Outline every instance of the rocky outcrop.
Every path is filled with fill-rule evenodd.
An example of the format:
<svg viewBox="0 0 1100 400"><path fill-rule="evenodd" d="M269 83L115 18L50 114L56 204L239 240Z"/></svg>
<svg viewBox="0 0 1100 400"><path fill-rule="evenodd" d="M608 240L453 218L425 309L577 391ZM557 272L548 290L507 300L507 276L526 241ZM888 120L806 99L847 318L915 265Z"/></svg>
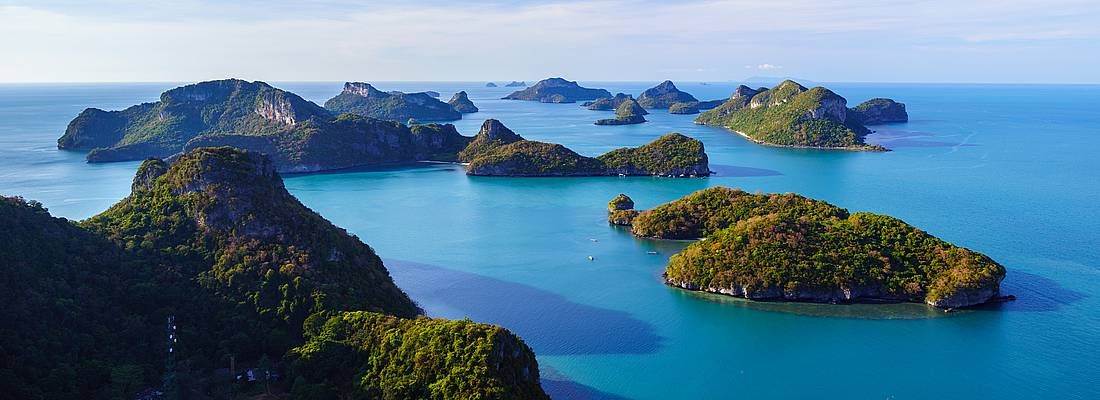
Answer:
<svg viewBox="0 0 1100 400"><path fill-rule="evenodd" d="M499 86L495 83L493 82L489 82L485 84L485 87L494 88Z"/></svg>
<svg viewBox="0 0 1100 400"><path fill-rule="evenodd" d="M699 102L677 102L672 104L669 108L669 114L698 114L700 111L698 107Z"/></svg>
<svg viewBox="0 0 1100 400"><path fill-rule="evenodd" d="M864 102L849 110L848 115L853 121L857 121L865 125L873 125L908 121L908 115L906 109L905 104L897 102L891 99L883 98L875 98Z"/></svg>
<svg viewBox="0 0 1100 400"><path fill-rule="evenodd" d="M406 121L411 118L420 121L448 121L461 119L461 114L453 109L449 104L442 102L426 93L383 92L366 83L360 82L346 82L342 93L325 102L325 108L335 113L352 113L373 118L402 122Z"/></svg>
<svg viewBox="0 0 1100 400"><path fill-rule="evenodd" d="M633 98L627 98L620 103L616 108L616 117L613 119L600 119L595 122L596 125L619 125L638 124L646 122L644 115L648 114Z"/></svg>
<svg viewBox="0 0 1100 400"><path fill-rule="evenodd" d="M608 203L608 220L610 224L622 226L630 226L634 217L638 216L638 211L634 210L634 202L630 197L624 194L620 194Z"/></svg>
<svg viewBox="0 0 1100 400"><path fill-rule="evenodd" d="M697 102L698 100L688 93L681 91L670 81L667 80L654 87L643 91L636 101L644 108L651 109L668 109L673 103L680 102Z"/></svg>
<svg viewBox="0 0 1100 400"><path fill-rule="evenodd" d="M453 96L448 102L454 110L460 113L474 113L480 111L469 98L465 91L460 91Z"/></svg>
<svg viewBox="0 0 1100 400"><path fill-rule="evenodd" d="M506 87L525 87L528 85L523 81L513 81L503 85Z"/></svg>
<svg viewBox="0 0 1100 400"><path fill-rule="evenodd" d="M546 103L572 103L577 101L592 100L612 97L609 91L602 89L592 89L582 87L573 81L568 81L561 78L550 78L541 81L525 89L512 93L502 99L519 100L538 101Z"/></svg>

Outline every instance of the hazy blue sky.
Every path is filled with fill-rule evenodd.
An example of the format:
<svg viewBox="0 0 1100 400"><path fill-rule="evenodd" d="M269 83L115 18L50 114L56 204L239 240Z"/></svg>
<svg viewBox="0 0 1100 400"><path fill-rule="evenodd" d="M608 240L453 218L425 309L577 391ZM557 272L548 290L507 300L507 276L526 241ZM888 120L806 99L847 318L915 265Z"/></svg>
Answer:
<svg viewBox="0 0 1100 400"><path fill-rule="evenodd" d="M577 80L736 80L752 76L791 76L820 81L915 82L1067 82L1100 83L1100 0L896 1L761 0L757 1L492 1L241 1L187 0L165 1L108 0L104 1L0 0L0 81L191 81L232 77L261 80L533 80L555 75Z"/></svg>

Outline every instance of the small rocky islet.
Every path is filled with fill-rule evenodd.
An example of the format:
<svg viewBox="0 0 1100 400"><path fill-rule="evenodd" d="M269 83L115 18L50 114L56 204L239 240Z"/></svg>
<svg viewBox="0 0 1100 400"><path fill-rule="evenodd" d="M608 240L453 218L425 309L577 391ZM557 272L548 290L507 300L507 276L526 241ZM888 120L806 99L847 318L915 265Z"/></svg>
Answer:
<svg viewBox="0 0 1100 400"><path fill-rule="evenodd" d="M646 211L633 211L633 201L623 193L609 203L609 224L629 226L634 236L655 239L700 239L672 257L663 275L667 285L695 291L702 291L757 300L778 300L835 303L879 300L922 303L948 309L1000 301L1000 284L1005 275L1004 267L983 254L945 242L896 218L874 213L852 213L828 203L793 194L752 194L723 186L703 190Z"/></svg>
<svg viewBox="0 0 1100 400"><path fill-rule="evenodd" d="M454 110L460 113L477 113L479 110L469 98L465 91L460 91L455 93L448 103Z"/></svg>
<svg viewBox="0 0 1100 400"><path fill-rule="evenodd" d="M646 122L644 115L649 114L646 110L640 106L638 102L633 99L628 97L622 101L615 109L615 118L609 119L600 119L595 121L595 125L623 125L638 124Z"/></svg>
<svg viewBox="0 0 1100 400"><path fill-rule="evenodd" d="M374 249L303 205L287 191L271 160L260 154L228 147L192 149L170 163L157 159L145 160L135 174L130 195L100 214L79 222L52 217L38 202L0 196L0 221L7 233L0 249L4 277L0 297L8 306L0 309L6 324L0 331L6 349L8 384L22 393L49 393L58 398L113 398L119 372L127 370L133 385L161 387L167 397L206 392L229 356L244 368L283 359L290 393L344 393L352 397L545 399L535 355L520 338L498 326L425 317L422 310L395 284ZM58 385L54 364L82 372L81 385ZM163 341L166 320L180 338L170 358ZM161 382L161 370L174 367L178 379ZM429 360L416 355L425 353L437 355ZM81 340L71 340L73 331L80 332Z"/></svg>

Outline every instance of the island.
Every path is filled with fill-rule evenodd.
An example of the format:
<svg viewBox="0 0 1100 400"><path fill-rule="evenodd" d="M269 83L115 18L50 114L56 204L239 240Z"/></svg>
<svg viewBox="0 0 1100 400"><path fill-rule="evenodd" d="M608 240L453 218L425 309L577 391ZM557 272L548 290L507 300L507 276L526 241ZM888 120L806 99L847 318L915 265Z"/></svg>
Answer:
<svg viewBox="0 0 1100 400"><path fill-rule="evenodd" d="M503 85L506 87L525 87L528 85L523 81L513 81Z"/></svg>
<svg viewBox="0 0 1100 400"><path fill-rule="evenodd" d="M752 89L742 85L738 87L730 98L720 106L699 115L695 123L725 127L759 144L786 147L875 151L886 151L882 146L865 143L864 138L870 132L858 118L849 118L849 111L846 105L846 99L823 87L807 88L791 80L787 80L770 89Z"/></svg>
<svg viewBox="0 0 1100 400"><path fill-rule="evenodd" d="M461 113L453 109L446 103L440 101L429 93L404 93L396 91L383 92L366 83L360 82L346 82L341 93L325 102L325 108L335 113L351 113L372 118L402 122L411 118L420 121L449 121L461 119Z"/></svg>
<svg viewBox="0 0 1100 400"><path fill-rule="evenodd" d="M699 102L675 102L670 106L668 110L670 114L696 114L700 113Z"/></svg>
<svg viewBox="0 0 1100 400"><path fill-rule="evenodd" d="M280 172L312 172L357 167L399 164L430 160L448 161L469 142L470 138L459 135L452 125L427 124L414 129L397 122L380 120L349 113L334 115L327 110L292 93L272 87L265 83L229 79L187 85L164 92L159 101L133 106L120 111L105 111L94 108L86 109L70 122L65 132L58 140L58 149L87 151L88 162L126 161L168 157L197 147L232 146L268 154ZM436 155L448 153L449 156L437 160Z"/></svg>
<svg viewBox="0 0 1100 400"><path fill-rule="evenodd" d="M303 205L286 190L272 160L256 153L225 147L194 149L169 161L147 159L137 170L130 195L100 214L79 223L53 217L37 202L7 197L0 198L0 222L6 229L0 249L4 279L0 281L1 319L0 334L7 362L0 369L13 398L135 398L143 388L155 388L171 398L192 397L202 393L237 391L233 371L282 376L275 382L266 382L273 398L328 396L336 392L358 397L547 399L539 383L539 369L533 352L517 337L503 328L471 322L427 318L411 299L395 285L382 261L372 248ZM79 372L77 381L56 380L60 370ZM430 361L413 355L432 354ZM373 341L385 336L385 346Z"/></svg>
<svg viewBox="0 0 1100 400"><path fill-rule="evenodd" d="M495 83L493 82L489 82L485 84L485 87L492 88L498 87L499 86Z"/></svg>
<svg viewBox="0 0 1100 400"><path fill-rule="evenodd" d="M631 226L633 219L640 213L634 209L634 203L632 199L625 194L620 193L608 203L608 220L610 224L621 226Z"/></svg>
<svg viewBox="0 0 1100 400"><path fill-rule="evenodd" d="M642 107L648 109L667 109L673 104L679 102L697 102L698 100L693 96L678 89L673 82L667 80L654 87L647 89L640 94L637 100Z"/></svg>
<svg viewBox="0 0 1100 400"><path fill-rule="evenodd" d="M632 98L627 98L619 104L615 110L616 117L612 119L602 119L595 121L595 125L621 125L638 124L646 122L644 115L649 113L644 109Z"/></svg>
<svg viewBox="0 0 1100 400"><path fill-rule="evenodd" d="M836 303L841 302L876 301L921 302L939 308L968 307L999 300L1000 283L1005 275L1005 268L984 254L948 243L893 217L870 213L853 213L829 203L792 194L752 194L722 186L696 192L682 198L640 213L630 220L632 234L637 236L660 239L701 239L671 257L664 274L666 284L688 290L709 292L757 300L780 300Z"/></svg>
<svg viewBox="0 0 1100 400"><path fill-rule="evenodd" d="M545 103L572 103L580 101L612 97L609 91L602 89L592 89L582 87L574 81L570 81L560 78L548 78L522 90L513 93L503 98L509 100L518 100L537 101Z"/></svg>
<svg viewBox="0 0 1100 400"><path fill-rule="evenodd" d="M710 175L708 160L702 142L677 133L668 134L638 148L620 148L595 158L583 156L561 145L527 140L512 131L496 120L489 119L483 124L481 129L468 146L458 156L459 161L468 163L466 167L467 174L477 176L542 177L587 176L641 176L702 177Z"/></svg>
<svg viewBox="0 0 1100 400"><path fill-rule="evenodd" d="M583 106L590 110L603 111L609 111L614 110L625 101L628 99L633 99L633 96L622 93L618 93L614 97L606 98L602 98L582 103Z"/></svg>
<svg viewBox="0 0 1100 400"><path fill-rule="evenodd" d="M906 109L905 104L897 102L891 99L883 98L874 98L849 109L849 117L856 121L865 125L876 125L889 123L908 122L908 115Z"/></svg>
<svg viewBox="0 0 1100 400"><path fill-rule="evenodd" d="M474 113L480 111L469 98L465 91L458 91L447 103L456 111L460 113Z"/></svg>

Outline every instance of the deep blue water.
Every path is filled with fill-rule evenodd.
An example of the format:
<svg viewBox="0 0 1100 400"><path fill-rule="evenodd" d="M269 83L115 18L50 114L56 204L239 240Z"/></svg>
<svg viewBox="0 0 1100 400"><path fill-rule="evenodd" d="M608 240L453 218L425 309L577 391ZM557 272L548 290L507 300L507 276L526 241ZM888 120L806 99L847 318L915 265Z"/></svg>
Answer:
<svg viewBox="0 0 1100 400"><path fill-rule="evenodd" d="M673 130L703 140L717 176L703 179L623 178L487 178L465 176L459 166L440 164L286 177L287 187L307 205L361 237L381 254L398 283L432 315L502 324L522 336L537 352L546 387L556 398L833 398L874 399L1035 398L1100 399L1100 156L1100 86L831 84L851 104L882 95L907 103L911 122L879 127L870 139L895 150L886 154L759 147L723 130L691 124L692 117L653 111L647 124L611 127L591 125L605 115L578 106L497 100L511 88L485 88L476 83L378 83L381 90L436 90L446 100L456 90L466 90L482 111L455 123L462 134L473 135L484 118L497 118L526 138L561 143L587 155L644 143ZM623 191L645 209L706 187L720 185L764 192L797 192L855 210L892 214L947 240L988 254L1009 269L1002 291L1020 299L997 307L947 314L919 305L815 305L753 302L689 293L663 286L658 278L666 260L685 243L639 240L605 223L605 201ZM55 141L71 118L86 106L114 109L153 99L176 84L0 85L0 193L39 199L56 215L77 219L94 215L127 194L136 163L85 164L82 154L55 150ZM318 103L338 93L342 83L277 83ZM725 98L735 83L679 84L700 99ZM591 86L635 94L655 83L587 82Z"/></svg>

